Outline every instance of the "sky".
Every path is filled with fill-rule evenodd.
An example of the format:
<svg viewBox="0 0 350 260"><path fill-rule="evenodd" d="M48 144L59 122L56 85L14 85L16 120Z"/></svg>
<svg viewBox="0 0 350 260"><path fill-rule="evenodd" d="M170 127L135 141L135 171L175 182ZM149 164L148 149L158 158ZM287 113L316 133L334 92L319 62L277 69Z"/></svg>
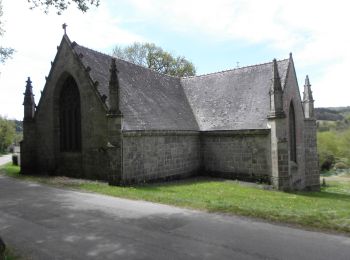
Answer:
<svg viewBox="0 0 350 260"><path fill-rule="evenodd" d="M124 46L136 42L152 42L175 55L182 55L194 63L198 74L203 74L272 61L274 58L286 59L292 51L300 89L302 94L305 76L309 75L316 107L350 106L350 93L348 89L347 76L350 71L350 35L349 31L350 17L350 2L346 0L319 1L313 0L219 0L213 1L195 0L101 0L100 6L91 8L87 13L82 13L73 4L61 15L57 15L55 9L50 9L48 15L39 9L30 10L30 5L27 0L2 0L4 13L2 19L6 32L0 40L0 47L13 47L16 51L13 58L0 65L0 115L21 120L23 116L23 94L27 77L31 78L37 104L45 84L45 77L49 74L51 63L54 59L63 34L62 24L66 22L68 37L79 44L111 55L114 45Z"/></svg>

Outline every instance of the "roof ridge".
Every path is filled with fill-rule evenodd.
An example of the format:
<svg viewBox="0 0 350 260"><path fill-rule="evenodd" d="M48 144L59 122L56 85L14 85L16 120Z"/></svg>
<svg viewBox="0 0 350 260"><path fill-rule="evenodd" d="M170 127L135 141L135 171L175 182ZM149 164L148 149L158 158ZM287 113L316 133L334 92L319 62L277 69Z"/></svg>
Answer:
<svg viewBox="0 0 350 260"><path fill-rule="evenodd" d="M191 76L185 77L180 78L182 79L187 79L192 78L209 76L217 74L222 74L233 71L238 70L254 67L256 67L266 65L270 63L273 63L273 61L268 62L262 63L251 65L246 66L242 67L236 68L231 69L223 70L216 72L207 73L200 75ZM276 62L280 62L289 60L289 58L285 59L279 60Z"/></svg>
<svg viewBox="0 0 350 260"><path fill-rule="evenodd" d="M102 55L107 56L111 58L112 58L114 57L110 55L102 52L100 51L95 50L91 48L81 45L77 43L76 42L77 46L78 46L86 49L97 53Z"/></svg>
<svg viewBox="0 0 350 260"><path fill-rule="evenodd" d="M99 54L105 56L107 56L111 58L116 58L116 59L132 65L135 66L139 67L143 69L148 70L156 74L158 74L162 76L168 77L181 80L183 79L187 79L204 77L218 74L222 74L233 71L238 70L255 67L266 65L272 63L273 63L273 61L255 64L237 68L223 70L216 72L204 73L206 74L183 77L174 76L162 73L159 72L153 69L128 61L124 59L107 54L100 51L95 50L79 44L75 42L78 46ZM281 62L289 60L291 58L287 58L285 59L277 60L277 62Z"/></svg>
<svg viewBox="0 0 350 260"><path fill-rule="evenodd" d="M116 59L132 65L135 66L139 67L143 69L148 70L156 74L157 74L168 77L177 79L181 79L181 77L174 76L159 72L153 69L137 64L134 63L118 57L115 57L111 55L104 53L100 51L95 50L79 44L77 42L77 46L81 47L93 52L97 53L101 55L110 57L111 58L116 58Z"/></svg>

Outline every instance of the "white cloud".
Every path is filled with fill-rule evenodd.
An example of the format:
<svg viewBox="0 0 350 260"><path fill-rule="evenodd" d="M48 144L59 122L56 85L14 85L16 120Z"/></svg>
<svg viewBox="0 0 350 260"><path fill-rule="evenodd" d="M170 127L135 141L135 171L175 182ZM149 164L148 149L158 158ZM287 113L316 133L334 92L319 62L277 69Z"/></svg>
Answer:
<svg viewBox="0 0 350 260"><path fill-rule="evenodd" d="M54 59L56 52L56 47L60 42L63 32L61 25L65 22L68 24L67 31L72 40L82 44L88 43L90 47L100 50L110 49L113 45L133 42L142 40L141 36L128 32L120 27L120 20L111 14L107 6L102 4L101 6L84 14L73 7L59 16L55 14L55 10L51 10L50 14L46 15L40 10L29 10L29 6L24 2L19 5L17 1L3 0L4 19L6 32L1 41L1 46L11 46L17 50L12 60L8 60L5 65L0 65L0 115L6 115L20 119L23 117L23 109L21 105L23 101L23 95L26 77L31 76L36 97L37 103L40 96L40 92L43 88L45 83L45 75L48 75L50 68L50 62Z"/></svg>
<svg viewBox="0 0 350 260"><path fill-rule="evenodd" d="M277 56L293 51L297 67L297 73L310 73L311 79L314 79L314 90L317 101L316 106L341 106L350 105L347 97L349 93L346 85L350 62L350 34L348 33L350 2L345 0L322 1L314 0L263 0L219 0L215 1L183 0L173 1L151 0L143 1L131 0L132 5L139 11L138 15L148 21L161 21L162 25L170 30L176 30L194 35L202 34L207 35L209 41L225 41L229 44L237 40L252 44L262 44L274 50ZM301 75L302 79L306 75Z"/></svg>
<svg viewBox="0 0 350 260"><path fill-rule="evenodd" d="M144 16L145 20L152 20L159 21L171 30L176 30L193 33L203 33L211 36L215 36L218 40L239 39L253 43L270 42L279 47L285 48L294 44L298 39L297 34L285 29L285 22L279 15L282 6L282 2L277 0L254 1L250 0L227 0L211 1L189 0L168 1L154 0L139 1L135 0L131 0L131 2L138 11L140 16Z"/></svg>

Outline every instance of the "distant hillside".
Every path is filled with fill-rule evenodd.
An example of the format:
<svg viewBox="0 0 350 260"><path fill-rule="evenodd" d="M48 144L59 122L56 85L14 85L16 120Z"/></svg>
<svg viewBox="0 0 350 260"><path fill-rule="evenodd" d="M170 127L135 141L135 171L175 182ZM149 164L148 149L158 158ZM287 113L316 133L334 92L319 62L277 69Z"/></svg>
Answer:
<svg viewBox="0 0 350 260"><path fill-rule="evenodd" d="M350 106L345 106L347 107L327 107L324 109L330 109L328 110L336 111L341 113L350 112Z"/></svg>
<svg viewBox="0 0 350 260"><path fill-rule="evenodd" d="M317 146L321 169L325 170L350 169L350 151L349 147L350 133L350 107L329 107L325 108L316 108L315 113L317 121Z"/></svg>
<svg viewBox="0 0 350 260"><path fill-rule="evenodd" d="M315 115L317 120L336 121L340 121L344 119L344 117L339 110L331 108L315 108Z"/></svg>
<svg viewBox="0 0 350 260"><path fill-rule="evenodd" d="M18 133L24 132L23 131L23 121L13 120L15 121L16 131Z"/></svg>

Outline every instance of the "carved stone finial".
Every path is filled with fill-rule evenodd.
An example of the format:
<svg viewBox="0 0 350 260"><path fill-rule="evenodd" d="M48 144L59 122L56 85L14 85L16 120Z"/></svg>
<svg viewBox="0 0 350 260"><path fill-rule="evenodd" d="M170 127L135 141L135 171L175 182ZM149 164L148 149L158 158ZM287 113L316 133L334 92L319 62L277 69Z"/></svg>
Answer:
<svg viewBox="0 0 350 260"><path fill-rule="evenodd" d="M272 84L273 91L279 90L277 91L282 91L282 88L279 74L278 69L277 61L275 58L273 61L273 86Z"/></svg>
<svg viewBox="0 0 350 260"><path fill-rule="evenodd" d="M110 70L109 89L109 114L112 115L120 115L121 113L119 109L119 91L120 93L119 86L118 71L116 65L116 59L112 57L111 61Z"/></svg>
<svg viewBox="0 0 350 260"><path fill-rule="evenodd" d="M309 101L313 102L313 100L314 102L312 93L311 89L311 86L308 75L306 75L304 89L304 94L303 101Z"/></svg>
<svg viewBox="0 0 350 260"><path fill-rule="evenodd" d="M308 75L307 75L305 79L304 91L303 96L303 100L304 112L305 118L310 119L314 119L314 101L311 89L311 86Z"/></svg>
<svg viewBox="0 0 350 260"><path fill-rule="evenodd" d="M64 35L66 35L66 29L68 25L65 23L61 25L63 26L62 27L64 31Z"/></svg>
<svg viewBox="0 0 350 260"><path fill-rule="evenodd" d="M285 117L285 115L283 109L283 92L280 78L278 70L278 66L277 61L276 59L273 59L272 70L273 77L270 92L270 107L269 118L280 118Z"/></svg>
<svg viewBox="0 0 350 260"><path fill-rule="evenodd" d="M26 87L24 95L30 95L34 94L32 92L32 82L30 78L31 77L28 77L26 83Z"/></svg>
<svg viewBox="0 0 350 260"><path fill-rule="evenodd" d="M306 87L307 86L311 86L310 83L308 75L306 75L305 82Z"/></svg>
<svg viewBox="0 0 350 260"><path fill-rule="evenodd" d="M26 82L26 86L24 96L24 103L23 101L24 109L24 120L30 120L34 118L35 108L35 103L34 96L32 88L32 82L30 79L30 77L29 76Z"/></svg>
<svg viewBox="0 0 350 260"><path fill-rule="evenodd" d="M118 72L116 65L116 60L117 59L113 58L111 60L110 73L110 84L115 84L116 80L117 80L117 76Z"/></svg>

